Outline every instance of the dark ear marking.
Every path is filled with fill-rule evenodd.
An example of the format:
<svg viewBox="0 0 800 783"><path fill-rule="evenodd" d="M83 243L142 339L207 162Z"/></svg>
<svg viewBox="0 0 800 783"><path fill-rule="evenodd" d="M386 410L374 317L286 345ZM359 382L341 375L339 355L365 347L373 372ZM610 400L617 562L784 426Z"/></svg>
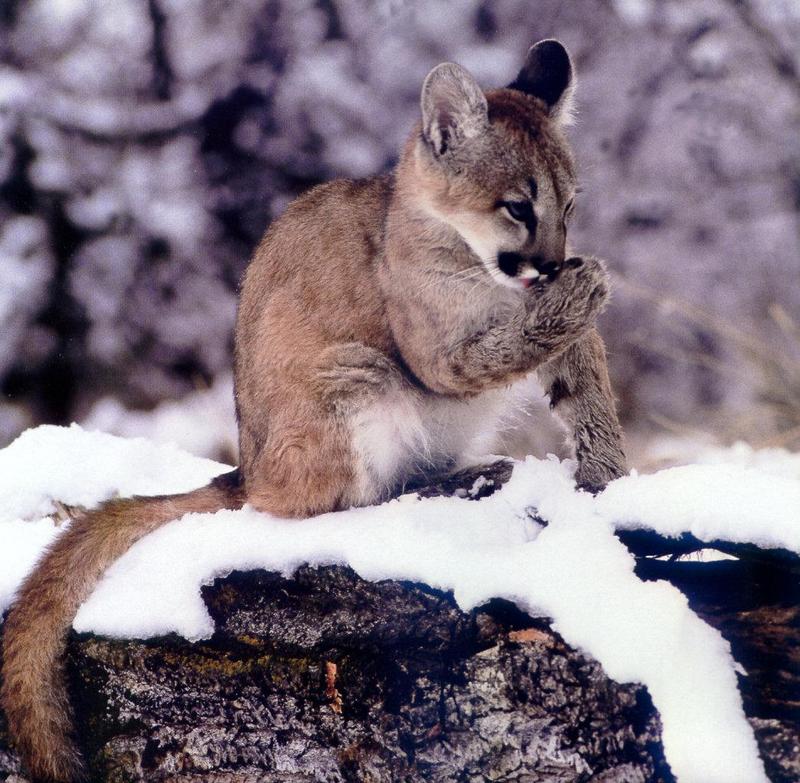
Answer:
<svg viewBox="0 0 800 783"><path fill-rule="evenodd" d="M444 127L440 129L439 146L437 151L439 155L443 155L447 150L449 145L450 139L450 131L448 127Z"/></svg>
<svg viewBox="0 0 800 783"><path fill-rule="evenodd" d="M566 49L560 42L553 39L548 39L539 42L530 48L520 72L509 87L542 100L550 111L551 115L560 117L569 98L574 81L574 71L570 57Z"/></svg>

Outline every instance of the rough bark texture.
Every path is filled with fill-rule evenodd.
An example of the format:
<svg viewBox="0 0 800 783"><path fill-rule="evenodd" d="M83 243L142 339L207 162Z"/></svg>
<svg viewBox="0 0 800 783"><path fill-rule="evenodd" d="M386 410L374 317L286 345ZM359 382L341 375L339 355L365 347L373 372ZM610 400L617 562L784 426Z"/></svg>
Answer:
<svg viewBox="0 0 800 783"><path fill-rule="evenodd" d="M291 579L264 572L234 573L204 589L204 597L218 629L211 641L194 644L173 637L141 643L74 635L69 649L70 675L84 750L97 781L561 781L641 781L670 779L659 744L659 721L644 688L610 682L596 662L570 649L542 622L535 622L504 602L496 602L468 614L459 611L451 597L420 585L366 582L344 567L303 568ZM9 757L0 756L0 770L16 769Z"/></svg>
<svg viewBox="0 0 800 783"><path fill-rule="evenodd" d="M457 609L451 596L414 584L364 582L346 567L320 568L301 568L291 580L266 572L235 573L205 588L204 597L218 629L211 641L193 644L174 637L145 642L111 640L74 635L69 650L71 689L76 699L82 743L95 781L304 781L604 781L671 781L659 742L659 720L644 688L610 682L596 662L568 648L543 620L534 620L499 600L466 615ZM742 691L773 781L796 781L800 772L797 726L797 612L740 611L706 616L732 638L735 653L750 672ZM8 750L4 724L0 723L0 778L21 783L17 761ZM788 670L785 661L787 633L793 633L794 646Z"/></svg>

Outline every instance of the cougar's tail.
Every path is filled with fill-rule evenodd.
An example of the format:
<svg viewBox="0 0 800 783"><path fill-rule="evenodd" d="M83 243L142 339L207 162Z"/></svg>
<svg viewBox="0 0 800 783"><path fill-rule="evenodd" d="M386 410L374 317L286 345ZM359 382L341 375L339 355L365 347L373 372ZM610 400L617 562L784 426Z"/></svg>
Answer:
<svg viewBox="0 0 800 783"><path fill-rule="evenodd" d="M17 750L35 780L70 783L83 777L83 768L80 756L73 742L72 713L64 679L64 655L67 636L76 613L110 565L121 556L139 539L170 521L190 512L211 512L226 508L238 508L244 503L237 470L213 480L208 486L180 495L114 500L75 519L46 553L23 584L3 627L3 652L1 700Z"/></svg>

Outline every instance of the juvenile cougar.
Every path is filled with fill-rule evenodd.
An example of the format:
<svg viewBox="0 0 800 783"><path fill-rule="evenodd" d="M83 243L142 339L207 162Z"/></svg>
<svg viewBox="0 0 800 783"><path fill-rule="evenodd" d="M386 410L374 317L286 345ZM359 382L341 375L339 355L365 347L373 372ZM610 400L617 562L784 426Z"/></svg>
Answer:
<svg viewBox="0 0 800 783"><path fill-rule="evenodd" d="M422 120L410 136L394 173L361 181L337 181L317 187L294 202L268 230L247 271L242 288L236 333L235 376L241 467L198 490L178 496L115 500L74 520L27 579L5 623L2 699L13 737L29 771L39 780L70 782L82 776L82 762L71 738L71 711L63 679L63 647L75 613L109 565L141 537L182 514L250 505L279 516L302 517L379 501L420 476L455 470L486 448L485 434L519 404L522 387L539 382L549 395L551 406L573 432L578 484L596 489L624 472L624 459L601 339L593 325L607 298L608 279L600 261L566 255L566 234L575 194L574 161L562 131L573 86L573 67L562 44L549 39L532 47L518 76L508 87L484 93L466 70L450 62L433 68L421 90Z"/></svg>

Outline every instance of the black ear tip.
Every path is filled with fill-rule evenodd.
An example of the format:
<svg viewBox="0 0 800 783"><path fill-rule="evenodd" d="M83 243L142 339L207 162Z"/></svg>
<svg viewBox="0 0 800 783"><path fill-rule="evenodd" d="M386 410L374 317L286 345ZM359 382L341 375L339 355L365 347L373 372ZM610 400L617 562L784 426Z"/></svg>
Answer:
<svg viewBox="0 0 800 783"><path fill-rule="evenodd" d="M556 105L572 82L573 74L571 59L565 47L556 39L545 39L532 46L528 52L525 62L516 79L508 87L516 89L541 99L550 107Z"/></svg>
<svg viewBox="0 0 800 783"><path fill-rule="evenodd" d="M528 58L529 62L534 61L543 68L551 72L562 73L569 73L571 70L571 59L566 49L562 43L555 39L545 39L532 46L529 52Z"/></svg>

